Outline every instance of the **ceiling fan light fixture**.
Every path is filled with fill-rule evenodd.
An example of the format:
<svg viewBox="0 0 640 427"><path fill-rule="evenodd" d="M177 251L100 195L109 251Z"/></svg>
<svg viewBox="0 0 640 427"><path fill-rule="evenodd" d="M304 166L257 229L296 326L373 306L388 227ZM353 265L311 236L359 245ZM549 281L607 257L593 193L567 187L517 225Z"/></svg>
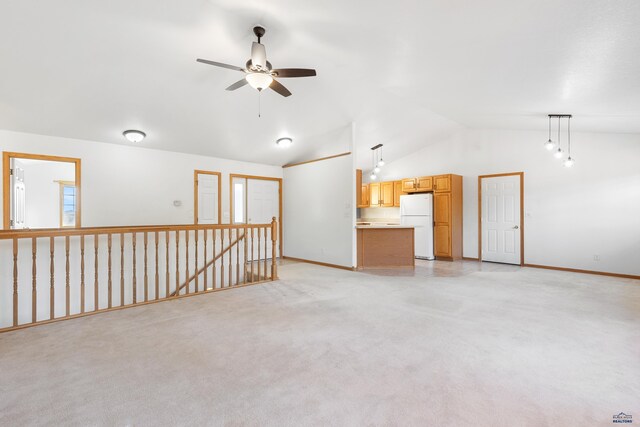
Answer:
<svg viewBox="0 0 640 427"><path fill-rule="evenodd" d="M261 91L269 87L273 81L273 77L269 74L260 72L254 72L252 73L248 73L245 78L251 87L260 91Z"/></svg>
<svg viewBox="0 0 640 427"><path fill-rule="evenodd" d="M279 138L276 142L277 146L281 148L286 148L292 145L293 143L292 138L288 137L282 137L284 138Z"/></svg>
<svg viewBox="0 0 640 427"><path fill-rule="evenodd" d="M133 143L137 143L142 141L146 136L147 135L143 132L138 130L127 130L123 132L123 136L129 141Z"/></svg>

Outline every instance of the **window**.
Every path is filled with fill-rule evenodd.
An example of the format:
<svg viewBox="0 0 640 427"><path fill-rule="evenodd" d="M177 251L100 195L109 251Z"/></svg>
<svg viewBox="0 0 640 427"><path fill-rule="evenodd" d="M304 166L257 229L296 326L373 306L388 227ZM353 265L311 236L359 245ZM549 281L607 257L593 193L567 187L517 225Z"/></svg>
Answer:
<svg viewBox="0 0 640 427"><path fill-rule="evenodd" d="M76 190L75 183L64 182L60 182L60 227L75 227L76 219Z"/></svg>
<svg viewBox="0 0 640 427"><path fill-rule="evenodd" d="M246 223L245 214L245 208L246 194L245 196L246 179L240 178L233 178L233 195L232 193L233 201L233 217L232 219L234 224L239 224Z"/></svg>

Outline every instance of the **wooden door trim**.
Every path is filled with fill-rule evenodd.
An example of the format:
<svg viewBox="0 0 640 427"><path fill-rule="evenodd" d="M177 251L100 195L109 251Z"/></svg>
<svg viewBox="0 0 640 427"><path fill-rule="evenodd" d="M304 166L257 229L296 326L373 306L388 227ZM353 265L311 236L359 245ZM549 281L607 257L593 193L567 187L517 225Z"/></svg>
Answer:
<svg viewBox="0 0 640 427"><path fill-rule="evenodd" d="M233 224L233 183L234 178L262 180L273 181L277 181L279 186L279 216L278 220L279 226L278 234L279 240L280 257L283 257L283 178L238 174L229 174L229 185L230 219L230 224ZM248 196L247 188L245 188L245 197Z"/></svg>
<svg viewBox="0 0 640 427"><path fill-rule="evenodd" d="M478 260L482 263L482 224L481 220L482 216L482 179L487 178L492 178L510 176L520 176L520 248L521 252L520 261L520 266L525 266L524 237L524 172L513 172L511 173L506 173L483 175L478 176Z"/></svg>
<svg viewBox="0 0 640 427"><path fill-rule="evenodd" d="M315 159L293 163L287 164L282 166L282 168L287 168L311 163L316 162L322 161L349 155L352 153L350 152L345 152L343 153L334 155Z"/></svg>
<svg viewBox="0 0 640 427"><path fill-rule="evenodd" d="M81 228L81 159L77 158L48 155L34 154L4 151L2 163L3 171L3 229L8 230L10 229L10 164L11 158L51 161L59 162L74 163L75 167L76 204L76 222L74 228Z"/></svg>
<svg viewBox="0 0 640 427"><path fill-rule="evenodd" d="M198 188L198 174L212 175L217 176L218 180L218 224L222 224L222 217L221 194L222 186L221 182L222 176L220 172L214 171L200 170L196 169L194 172L194 224L198 224L198 205L199 201Z"/></svg>

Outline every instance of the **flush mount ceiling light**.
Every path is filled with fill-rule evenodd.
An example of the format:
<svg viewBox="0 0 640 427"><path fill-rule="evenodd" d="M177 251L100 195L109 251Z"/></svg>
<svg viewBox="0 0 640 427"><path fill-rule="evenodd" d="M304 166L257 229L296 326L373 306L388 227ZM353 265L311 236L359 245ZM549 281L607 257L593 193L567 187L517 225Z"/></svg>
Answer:
<svg viewBox="0 0 640 427"><path fill-rule="evenodd" d="M564 152L561 147L561 129L562 119L567 119L567 152L568 156L563 163L564 166L569 168L573 166L575 162L571 155L571 136L570 123L572 116L571 114L549 114L549 140L544 145L546 149L553 152L553 156L557 159L562 159L564 155ZM551 122L552 118L558 118L558 138L556 143L551 140Z"/></svg>
<svg viewBox="0 0 640 427"><path fill-rule="evenodd" d="M138 130L127 130L123 132L123 136L129 141L133 143L137 143L142 141L146 136L147 135L143 132Z"/></svg>
<svg viewBox="0 0 640 427"><path fill-rule="evenodd" d="M292 145L293 141L292 142L292 138L288 137L282 137L284 138L279 138L276 142L277 146L282 148L286 148Z"/></svg>

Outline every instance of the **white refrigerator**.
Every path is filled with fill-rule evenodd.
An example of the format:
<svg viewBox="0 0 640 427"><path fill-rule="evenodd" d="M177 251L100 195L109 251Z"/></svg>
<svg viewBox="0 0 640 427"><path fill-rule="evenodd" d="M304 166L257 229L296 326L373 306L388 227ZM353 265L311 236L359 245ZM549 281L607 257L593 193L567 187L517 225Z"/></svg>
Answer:
<svg viewBox="0 0 640 427"><path fill-rule="evenodd" d="M415 258L434 260L433 233L433 195L429 193L424 194L402 195L400 198L400 219L401 225L415 226L414 240L415 244Z"/></svg>

